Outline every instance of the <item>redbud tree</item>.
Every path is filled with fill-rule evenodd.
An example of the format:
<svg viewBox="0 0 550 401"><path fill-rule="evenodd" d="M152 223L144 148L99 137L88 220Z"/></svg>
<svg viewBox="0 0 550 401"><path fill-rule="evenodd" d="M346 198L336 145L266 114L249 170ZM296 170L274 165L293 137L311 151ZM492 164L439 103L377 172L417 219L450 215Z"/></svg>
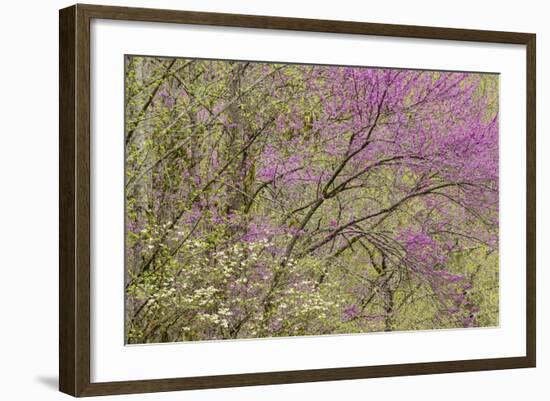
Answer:
<svg viewBox="0 0 550 401"><path fill-rule="evenodd" d="M126 59L125 127L126 165L126 338L129 343L181 341L491 326L498 323L498 76L489 74L398 69L182 59L132 56Z"/></svg>

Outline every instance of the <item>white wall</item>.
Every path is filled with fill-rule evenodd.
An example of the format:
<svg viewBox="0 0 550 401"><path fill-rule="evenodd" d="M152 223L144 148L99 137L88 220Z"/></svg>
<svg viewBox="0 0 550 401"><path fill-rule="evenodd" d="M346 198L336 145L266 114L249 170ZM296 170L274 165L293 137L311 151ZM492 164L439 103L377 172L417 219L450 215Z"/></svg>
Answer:
<svg viewBox="0 0 550 401"><path fill-rule="evenodd" d="M3 2L0 23L2 52L0 69L0 241L0 397L7 400L54 400L67 397L57 392L57 184L57 99L58 9L72 3L60 0L32 1ZM550 255L544 248L550 236L544 228L550 223L548 204L550 195L547 185L550 168L550 137L544 134L550 129L550 119L545 112L549 107L550 33L544 1L526 0L519 2L461 0L457 2L396 0L384 2L341 0L333 1L277 0L265 1L227 0L187 0L127 1L119 0L114 5L120 5L317 18L533 32L537 33L538 59L538 195L538 368L509 371L451 374L443 375L216 390L112 397L101 399L178 400L266 400L305 399L326 400L401 399L414 400L515 399L546 400L550 393L547 381L550 376L550 349L545 344L550 318L546 315L550 300L542 285L550 276L546 271Z"/></svg>

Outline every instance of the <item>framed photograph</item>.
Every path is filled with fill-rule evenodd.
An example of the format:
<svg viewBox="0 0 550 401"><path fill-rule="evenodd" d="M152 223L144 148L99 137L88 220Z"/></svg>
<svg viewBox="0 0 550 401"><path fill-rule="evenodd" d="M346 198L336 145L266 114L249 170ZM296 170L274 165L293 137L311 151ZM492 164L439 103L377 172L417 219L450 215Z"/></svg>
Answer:
<svg viewBox="0 0 550 401"><path fill-rule="evenodd" d="M534 367L536 359L535 278L535 34L85 5L77 5L60 10L60 391L75 396L87 396Z"/></svg>

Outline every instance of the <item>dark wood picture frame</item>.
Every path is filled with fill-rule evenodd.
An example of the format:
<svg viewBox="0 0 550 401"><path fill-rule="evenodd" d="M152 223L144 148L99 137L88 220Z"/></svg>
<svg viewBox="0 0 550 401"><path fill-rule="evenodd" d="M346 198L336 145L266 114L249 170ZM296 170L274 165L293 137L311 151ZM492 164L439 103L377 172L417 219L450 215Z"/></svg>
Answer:
<svg viewBox="0 0 550 401"><path fill-rule="evenodd" d="M536 61L535 56L536 34L396 25L196 12L86 5L79 4L60 10L59 16L60 44L59 93L60 154L59 177L60 271L59 304L59 391L75 396L86 396L213 388L367 378L534 367L536 363L536 292L535 254L536 186L535 179ZM527 151L526 280L526 356L516 357L340 368L163 379L91 383L90 375L90 173L90 22L92 18L219 26L352 34L513 44L526 45L526 89L527 109L526 130Z"/></svg>

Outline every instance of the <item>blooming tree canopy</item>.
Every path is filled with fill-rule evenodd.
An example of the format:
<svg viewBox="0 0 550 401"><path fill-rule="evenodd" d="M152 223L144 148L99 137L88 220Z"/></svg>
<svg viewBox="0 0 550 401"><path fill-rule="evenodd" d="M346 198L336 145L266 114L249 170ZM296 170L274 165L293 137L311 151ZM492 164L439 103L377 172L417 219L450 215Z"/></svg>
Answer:
<svg viewBox="0 0 550 401"><path fill-rule="evenodd" d="M131 56L126 59L126 300L127 342L134 343L409 330L496 325L498 320L498 76L489 74L331 66L256 63Z"/></svg>

